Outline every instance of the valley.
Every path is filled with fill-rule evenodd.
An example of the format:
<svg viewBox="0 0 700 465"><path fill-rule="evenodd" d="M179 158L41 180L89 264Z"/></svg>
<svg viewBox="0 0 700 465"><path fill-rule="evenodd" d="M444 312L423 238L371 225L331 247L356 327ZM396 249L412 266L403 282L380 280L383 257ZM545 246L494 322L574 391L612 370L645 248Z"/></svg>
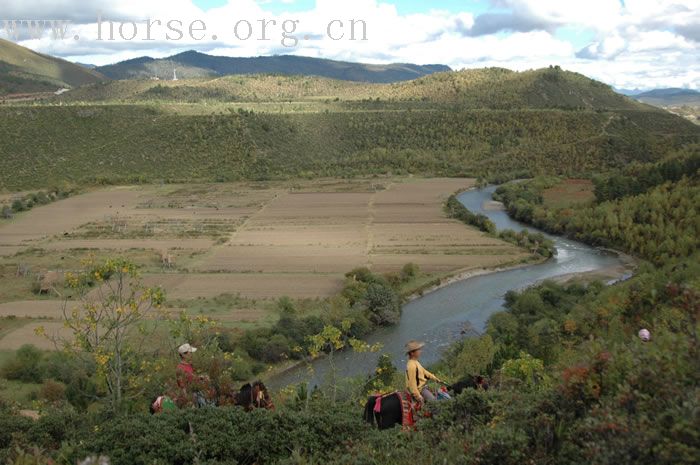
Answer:
<svg viewBox="0 0 700 465"><path fill-rule="evenodd" d="M84 260L101 260L110 256L124 256L141 266L146 284L165 288L171 312L183 308L193 314L212 317L231 327L265 326L276 320L275 301L285 296L297 301L328 299L341 292L347 271L363 266L380 273L398 272L407 262L419 266L423 276L414 286L467 271L501 267L529 260L529 254L517 247L488 236L444 216L443 205L449 194L474 186L472 179L377 178L373 179L296 181L292 182L142 186L96 189L19 214L11 220L0 220L0 268L3 278L0 287L0 317L24 319L25 325L0 338L0 350L16 349L29 341L45 349L50 342L32 333L33 328L41 324L27 319L60 320L64 300L70 292L62 283L65 273L80 269ZM58 275L55 283L41 294L35 284L51 273ZM61 324L49 324L55 330Z"/></svg>

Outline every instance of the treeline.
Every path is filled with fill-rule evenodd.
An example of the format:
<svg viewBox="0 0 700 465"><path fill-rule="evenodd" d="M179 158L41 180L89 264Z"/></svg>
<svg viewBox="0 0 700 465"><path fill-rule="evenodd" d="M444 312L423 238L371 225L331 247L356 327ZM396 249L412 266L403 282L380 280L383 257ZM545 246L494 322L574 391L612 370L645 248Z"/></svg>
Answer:
<svg viewBox="0 0 700 465"><path fill-rule="evenodd" d="M534 233L524 229L519 232L508 230L498 231L495 225L486 215L480 214L475 214L465 207L458 199L456 195L451 195L444 206L448 217L460 220L466 224L476 227L483 232L528 250L532 253L542 257L549 258L557 254L553 241L546 239L544 235L540 233Z"/></svg>
<svg viewBox="0 0 700 465"><path fill-rule="evenodd" d="M481 231L490 234L496 234L496 226L486 215L473 213L464 206L458 199L456 195L451 195L446 202L445 207L448 217L459 220L466 224L476 227Z"/></svg>
<svg viewBox="0 0 700 465"><path fill-rule="evenodd" d="M696 178L683 178L677 182L667 182L639 195L624 197L620 199L576 208L549 208L543 204L541 192L547 186L551 187L551 180L539 179L530 182L506 185L498 189L495 198L503 201L512 217L555 234L563 234L593 245L617 248L646 259L658 265L670 262L675 258L687 257L696 251L700 243L700 229L697 218L697 207L700 203L700 186Z"/></svg>
<svg viewBox="0 0 700 465"><path fill-rule="evenodd" d="M679 181L684 176L698 177L700 166L700 146L694 144L684 150L687 154L677 155L670 159L653 165L645 164L633 164L619 172L604 176L597 176L593 178L596 200L600 202L608 201L641 194L652 188L667 182Z"/></svg>
<svg viewBox="0 0 700 465"><path fill-rule="evenodd" d="M14 214L30 210L36 206L40 206L45 205L57 200L64 199L76 193L78 188L65 183L62 187L58 187L31 193L15 198L8 204L0 205L0 218L5 219L11 219Z"/></svg>

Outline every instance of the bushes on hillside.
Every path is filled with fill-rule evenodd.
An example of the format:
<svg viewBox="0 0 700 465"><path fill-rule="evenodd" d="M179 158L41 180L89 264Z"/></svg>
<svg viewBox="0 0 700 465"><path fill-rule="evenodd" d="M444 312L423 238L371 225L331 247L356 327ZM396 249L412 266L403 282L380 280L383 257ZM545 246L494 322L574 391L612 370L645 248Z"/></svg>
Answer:
<svg viewBox="0 0 700 465"><path fill-rule="evenodd" d="M0 421L0 459L12 453L12 445L26 446L35 445L61 455L65 463L75 463L91 455L104 455L109 457L112 465L188 464L203 463L214 465L249 463L270 464L289 457L293 450L322 459L330 456L344 445L360 439L366 434L368 428L354 409L342 408L320 405L308 412L272 412L259 410L248 413L239 408L227 408L178 411L157 416L135 414L115 417L79 417L69 412L57 411L44 416L35 422L15 416L4 416Z"/></svg>
<svg viewBox="0 0 700 465"><path fill-rule="evenodd" d="M593 245L618 248L661 265L691 255L700 247L700 237L697 233L697 227L693 219L695 206L700 203L700 187L697 176L689 176L677 182L666 182L638 195L625 195L617 200L603 202L573 210L569 208L549 208L542 204L541 192L547 185L541 178L529 182L505 185L499 188L495 197L504 202L510 216L555 234L563 234ZM618 193L609 195L624 195Z"/></svg>

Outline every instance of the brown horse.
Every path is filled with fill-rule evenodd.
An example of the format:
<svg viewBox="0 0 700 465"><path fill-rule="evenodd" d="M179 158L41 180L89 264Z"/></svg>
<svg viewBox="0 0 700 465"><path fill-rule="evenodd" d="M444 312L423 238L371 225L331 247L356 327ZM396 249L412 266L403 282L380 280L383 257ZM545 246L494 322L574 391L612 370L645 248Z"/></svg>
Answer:
<svg viewBox="0 0 700 465"><path fill-rule="evenodd" d="M260 408L270 410L274 410L274 405L270 395L266 387L262 381L258 381L243 385L238 392L232 392L219 396L217 400L200 402L195 401L194 405L199 407L206 406L239 406L243 407L245 411L251 411ZM164 401L171 399L166 396L158 396L151 402L150 409L151 414L162 413ZM198 396L203 396L199 392Z"/></svg>
<svg viewBox="0 0 700 465"><path fill-rule="evenodd" d="M247 411L251 411L259 408L271 410L274 410L274 405L266 387L262 381L257 381L251 384L249 383L242 387L235 397L235 405L241 406Z"/></svg>

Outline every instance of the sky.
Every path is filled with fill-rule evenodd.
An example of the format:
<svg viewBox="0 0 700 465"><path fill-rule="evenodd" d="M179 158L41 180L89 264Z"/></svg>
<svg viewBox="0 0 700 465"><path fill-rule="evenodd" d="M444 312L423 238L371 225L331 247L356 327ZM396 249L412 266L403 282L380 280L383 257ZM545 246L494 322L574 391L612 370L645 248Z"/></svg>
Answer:
<svg viewBox="0 0 700 465"><path fill-rule="evenodd" d="M164 57L192 49L215 55L250 56L289 54L370 63L404 62L422 64L444 64L456 69L494 66L522 70L557 65L624 89L671 87L700 88L700 0L394 0L4 0L0 13L0 35L37 51L84 63L103 65L141 56ZM67 20L65 33L55 34L50 25L43 34L19 26L13 34L6 20Z"/></svg>

